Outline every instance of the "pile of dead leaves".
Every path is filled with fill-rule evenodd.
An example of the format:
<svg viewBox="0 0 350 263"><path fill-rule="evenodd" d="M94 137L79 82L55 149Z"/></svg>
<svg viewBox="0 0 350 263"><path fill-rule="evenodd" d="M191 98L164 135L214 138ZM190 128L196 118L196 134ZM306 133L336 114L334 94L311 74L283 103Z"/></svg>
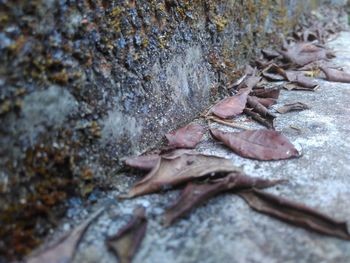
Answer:
<svg viewBox="0 0 350 263"><path fill-rule="evenodd" d="M315 231L322 234L349 240L350 235L344 222L339 222L319 212L305 206L265 192L261 190L284 182L285 180L270 180L246 175L241 169L233 165L232 161L220 157L202 154L193 150L206 132L237 154L243 157L264 161L278 160L299 157L300 153L284 135L274 130L274 121L277 112L281 114L291 111L309 109L306 104L299 102L287 104L273 112L269 108L278 101L281 88L266 88L268 82L277 82L286 90L314 91L319 87L313 77L323 77L331 81L350 82L350 74L330 66L329 61L335 55L323 46L325 36L320 29L299 31L295 32L292 38L287 39L279 50L268 49L262 50L262 57L247 67L243 76L227 88L234 94L220 101L210 108L204 117L209 123L212 121L244 130L239 132L226 132L197 124L191 124L165 135L168 145L166 149L153 153L126 159L126 165L149 173L137 182L123 198L129 198L179 188L183 188L177 200L169 206L164 216L164 225L169 226L177 220L190 212L193 208L222 193L236 194L244 199L251 208L291 224ZM147 221L144 208L138 206L131 221L115 235L108 238L105 243L118 257L121 262L130 262L146 233ZM75 230L52 248L29 260L30 263L41 262L59 262L70 259L79 240L91 220ZM269 129L250 130L231 120L241 114L245 114Z"/></svg>

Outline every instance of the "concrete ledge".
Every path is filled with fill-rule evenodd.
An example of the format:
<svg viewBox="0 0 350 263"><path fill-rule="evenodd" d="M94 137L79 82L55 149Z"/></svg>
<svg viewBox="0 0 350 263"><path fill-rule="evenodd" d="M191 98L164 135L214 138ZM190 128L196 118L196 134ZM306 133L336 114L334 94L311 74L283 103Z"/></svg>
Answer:
<svg viewBox="0 0 350 263"><path fill-rule="evenodd" d="M207 107L220 93L220 88L239 75L238 69L268 44L278 44L278 34L289 32L303 16L303 11L309 12L325 1L268 0L264 1L207 1L203 0L129 1L86 1L82 0L69 2L43 1L5 1L0 8L0 55L3 59L0 68L0 199L1 225L8 225L14 228L27 225L23 224L22 211L34 211L30 218L37 218L35 207L38 202L49 208L55 207L54 215L63 213L66 197L73 195L88 196L97 184L105 183L120 167L120 161L125 156L142 152L160 142L164 133L192 119ZM44 236L52 225L44 220L36 234ZM8 228L0 234L8 239ZM27 223L32 227L39 223L35 220ZM19 222L12 221L15 216Z"/></svg>

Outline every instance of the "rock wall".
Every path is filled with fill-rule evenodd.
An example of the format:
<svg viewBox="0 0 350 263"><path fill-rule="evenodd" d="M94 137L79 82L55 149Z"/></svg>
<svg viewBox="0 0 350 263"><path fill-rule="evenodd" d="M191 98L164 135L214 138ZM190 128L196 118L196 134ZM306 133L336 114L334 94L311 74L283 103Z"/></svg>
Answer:
<svg viewBox="0 0 350 263"><path fill-rule="evenodd" d="M55 218L64 212L64 203L67 197L74 195L88 196L96 186L108 185L108 177L118 170L122 158L128 155L140 153L161 142L163 134L193 118L205 109L221 92L223 87L239 75L239 68L268 44L278 45L279 34L289 32L305 12L309 12L324 1L269 0L221 1L197 0L142 0L138 1L114 0L75 0L70 1L56 0L11 1L3 0L0 4L0 110L0 223L2 227L0 231L0 254L6 254L10 258L27 253L31 247L36 246L54 223L46 218ZM12 253L6 248L10 246L14 247Z"/></svg>

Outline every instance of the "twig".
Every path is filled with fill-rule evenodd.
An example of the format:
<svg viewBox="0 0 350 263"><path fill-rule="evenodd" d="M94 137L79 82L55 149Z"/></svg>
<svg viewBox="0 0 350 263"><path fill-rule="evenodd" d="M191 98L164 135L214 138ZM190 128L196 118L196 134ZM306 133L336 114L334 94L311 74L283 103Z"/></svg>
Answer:
<svg viewBox="0 0 350 263"><path fill-rule="evenodd" d="M225 125L230 127L246 130L250 130L249 128L244 126L237 123L232 122L228 122L217 118L213 116L207 116L206 119L209 120Z"/></svg>

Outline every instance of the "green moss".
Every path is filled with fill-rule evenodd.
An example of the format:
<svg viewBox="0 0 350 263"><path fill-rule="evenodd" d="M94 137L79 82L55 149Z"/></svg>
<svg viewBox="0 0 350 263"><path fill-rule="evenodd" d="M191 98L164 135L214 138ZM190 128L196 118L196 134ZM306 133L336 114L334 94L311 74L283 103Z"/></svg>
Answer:
<svg viewBox="0 0 350 263"><path fill-rule="evenodd" d="M222 16L215 16L213 19L214 24L215 24L218 31L221 32L223 31L228 22L229 21Z"/></svg>

